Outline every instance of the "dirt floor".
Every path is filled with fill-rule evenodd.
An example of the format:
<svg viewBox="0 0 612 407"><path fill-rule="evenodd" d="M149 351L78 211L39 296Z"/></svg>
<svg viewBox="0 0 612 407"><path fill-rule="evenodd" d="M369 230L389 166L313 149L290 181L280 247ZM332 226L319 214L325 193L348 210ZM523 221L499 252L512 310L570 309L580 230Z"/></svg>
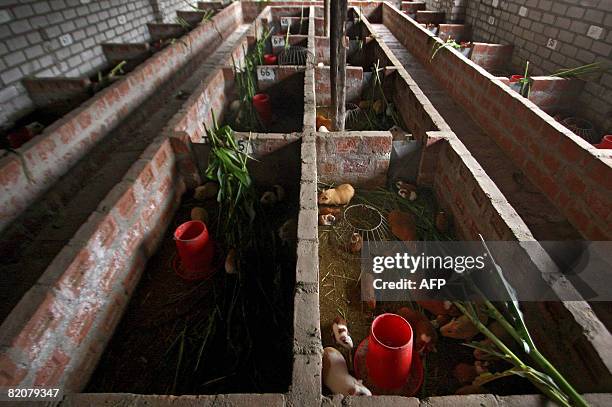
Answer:
<svg viewBox="0 0 612 407"><path fill-rule="evenodd" d="M335 346L340 351L340 347L335 344L332 331L334 317L343 316L347 321L349 330L355 349L369 334L371 323L377 315L389 312L394 313L402 306L411 306L407 303L397 302L379 302L373 311L361 300L360 287L361 260L358 254L352 254L345 250L337 238L340 226L319 226L319 270L321 327L323 346ZM471 349L463 345L463 341L438 336L436 351L428 354L424 359L425 377L423 385L417 395L421 397L438 396L454 394L462 385L453 377L453 367L462 362L472 364L474 360ZM511 377L498 380L485 386L491 393L503 395L531 393L535 391L527 381L516 377ZM352 373L352 351L350 356L347 351L342 351ZM359 194L369 195L367 191L359 191L353 202L363 201ZM435 208L430 195L421 201L428 202ZM336 225L342 225L342 219L338 219ZM434 315L429 315L430 319L435 319ZM483 339L477 336L476 340Z"/></svg>
<svg viewBox="0 0 612 407"><path fill-rule="evenodd" d="M256 284L268 287L273 283L258 275L259 282L248 281L246 285L248 302L242 312L248 322L244 323L239 310L230 323L227 311L230 307L232 295L239 286L236 276L229 276L222 270L223 254L220 255L220 270L211 279L200 282L187 282L178 277L173 270L176 252L172 233L178 225L189 219L190 210L197 203L187 198L178 211L158 251L149 261L139 284L121 321L85 391L90 392L122 392L146 394L200 394L265 392L276 393L286 392L291 381L292 351L292 317L293 286L295 282L295 246L279 244L275 254L268 253L262 269L277 267L274 279L274 298L263 298ZM287 204L269 209L266 214L270 227L276 229L297 210L297 205ZM211 217L209 229L214 237L216 213L216 202L206 205ZM256 309L262 310L252 318ZM253 266L259 259L252 259Z"/></svg>

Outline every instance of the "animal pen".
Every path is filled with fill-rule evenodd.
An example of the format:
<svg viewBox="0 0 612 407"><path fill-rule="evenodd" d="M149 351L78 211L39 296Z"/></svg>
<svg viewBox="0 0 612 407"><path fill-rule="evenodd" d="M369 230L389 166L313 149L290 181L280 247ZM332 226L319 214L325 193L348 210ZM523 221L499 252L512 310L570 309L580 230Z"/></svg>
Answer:
<svg viewBox="0 0 612 407"><path fill-rule="evenodd" d="M540 241L611 241L612 150L598 150L551 116L576 101L555 96L557 79L534 77L530 99L517 92L505 70L510 45L473 43L468 54L446 44L446 35L463 35L462 24L444 24L444 17L408 3L349 1L345 16L320 1L200 2L196 10L179 12L179 23L148 24L152 42L144 44L105 44L110 70L92 78L30 78L27 87L43 117L44 130L0 161L2 264L0 350L0 387L62 388L62 406L142 405L405 406L538 406L556 395L568 405L612 406L612 320L609 302L588 302L570 280L554 286L550 270L559 270ZM478 325L480 309L471 313L467 302L391 302L366 289L370 282L362 270L362 249L367 243L393 241L491 241L530 242L514 260L535 275L557 297L520 303L522 317L538 353L568 385L532 360L490 313ZM411 376L393 391L376 384L365 355L374 348L370 334L382 316L392 314L411 324ZM203 225L211 252L191 269L185 255L197 237L179 230L189 220ZM330 387L328 357L345 359L348 376L363 379L343 394ZM461 318L476 331L469 335L452 334L450 325ZM525 364L519 369L501 348L503 344ZM534 369L553 376L554 384L543 382ZM538 83L553 82L539 100ZM350 334L351 347L337 342L344 332ZM533 135L546 139L552 149L536 144ZM501 345L485 334L494 329ZM472 339L486 349L464 346ZM334 48L344 48L345 63ZM320 198L329 194L332 205Z"/></svg>

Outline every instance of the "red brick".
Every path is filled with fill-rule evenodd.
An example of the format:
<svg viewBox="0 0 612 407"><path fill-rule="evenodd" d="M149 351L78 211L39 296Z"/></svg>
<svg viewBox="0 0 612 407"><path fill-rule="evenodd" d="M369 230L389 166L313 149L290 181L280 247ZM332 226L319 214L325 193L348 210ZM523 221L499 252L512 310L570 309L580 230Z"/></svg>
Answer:
<svg viewBox="0 0 612 407"><path fill-rule="evenodd" d="M596 190L590 190L586 195L586 202L589 208L599 217L603 220L607 219L607 218L610 213L610 198L606 203L601 192Z"/></svg>
<svg viewBox="0 0 612 407"><path fill-rule="evenodd" d="M133 186L130 186L120 199L118 203L118 210L120 215L125 219L129 219L132 215L136 207L136 200L134 194Z"/></svg>
<svg viewBox="0 0 612 407"><path fill-rule="evenodd" d="M152 197L143 208L140 216L144 224L144 228L153 227L151 220L153 216L157 211L157 203L154 196Z"/></svg>
<svg viewBox="0 0 612 407"><path fill-rule="evenodd" d="M356 173L363 174L368 171L368 159L360 159L354 158L349 160L344 160L343 165L343 170L345 174Z"/></svg>
<svg viewBox="0 0 612 407"><path fill-rule="evenodd" d="M567 168L565 172L564 181L565 179L565 184L572 193L578 195L583 194L586 188L585 184L581 178L575 172L573 168Z"/></svg>
<svg viewBox="0 0 612 407"><path fill-rule="evenodd" d="M442 182L443 186L445 186L447 191L451 191L453 190L453 186L448 176L444 175L442 177Z"/></svg>
<svg viewBox="0 0 612 407"><path fill-rule="evenodd" d="M89 303L84 303L80 308L76 315L70 322L67 329L66 334L75 344L79 345L88 334L94 322L100 305Z"/></svg>
<svg viewBox="0 0 612 407"><path fill-rule="evenodd" d="M368 150L375 154L387 154L391 152L392 146L392 137L367 137L365 138L368 148Z"/></svg>
<svg viewBox="0 0 612 407"><path fill-rule="evenodd" d="M78 366L72 371L80 374L71 374L66 383L64 390L67 394L69 392L74 392L76 393L82 391L86 384L86 380L89 378L95 367L103 350L99 342L95 341L90 344L90 345L85 352L80 352L79 356L81 361Z"/></svg>
<svg viewBox="0 0 612 407"><path fill-rule="evenodd" d="M543 190L549 199L554 199L559 192L559 188L554 179L550 177L546 176L543 175L539 177L538 176L537 181L538 187Z"/></svg>
<svg viewBox="0 0 612 407"><path fill-rule="evenodd" d="M21 163L21 161L16 158L12 158L9 163L0 169L0 185L8 190L17 184L22 174L23 169Z"/></svg>
<svg viewBox="0 0 612 407"><path fill-rule="evenodd" d="M597 241L607 241L612 239L612 235L610 235L609 231L607 234L602 231L596 224L591 224L591 228L588 232L588 236L590 240ZM610 231L612 229L608 228L606 230Z"/></svg>
<svg viewBox="0 0 612 407"><path fill-rule="evenodd" d="M126 266L125 253L122 252L117 254L110 260L106 270L100 282L101 284L101 289L105 295L110 295L117 279Z"/></svg>
<svg viewBox="0 0 612 407"><path fill-rule="evenodd" d="M465 214L465 207L463 202L459 194L456 194L454 200L455 206L460 214L462 215L462 218Z"/></svg>
<svg viewBox="0 0 612 407"><path fill-rule="evenodd" d="M39 343L47 332L55 329L63 317L63 311L58 305L54 296L49 293L38 307L33 315L18 335L14 341L14 346L22 349L28 356L30 360L34 359L40 350Z"/></svg>
<svg viewBox="0 0 612 407"><path fill-rule="evenodd" d="M158 191L160 195L164 198L169 194L173 181L172 177L169 175L164 178L164 179L160 185Z"/></svg>
<svg viewBox="0 0 612 407"><path fill-rule="evenodd" d="M587 215L585 214L583 209L578 207L577 203L573 201L573 205L569 206L567 210L568 215L568 219L577 230L583 234L587 232L591 227L592 223Z"/></svg>
<svg viewBox="0 0 612 407"><path fill-rule="evenodd" d="M51 357L37 373L34 382L34 386L40 386L51 387L57 385L60 381L66 367L70 361L70 357L60 350L56 349Z"/></svg>
<svg viewBox="0 0 612 407"><path fill-rule="evenodd" d="M116 88L116 90L121 98L126 97L130 91L130 86L129 81L125 80L122 80Z"/></svg>
<svg viewBox="0 0 612 407"><path fill-rule="evenodd" d="M576 144L576 143L567 136L562 138L559 146L559 150L563 157L571 163L575 163L579 159L581 154L580 151L581 147Z"/></svg>
<svg viewBox="0 0 612 407"><path fill-rule="evenodd" d="M182 154L189 153L190 151L189 145L187 143L187 139L182 139L178 137L174 136L173 135L170 139L171 145L175 154Z"/></svg>
<svg viewBox="0 0 612 407"><path fill-rule="evenodd" d="M561 140L566 138L566 136L558 130L551 125L546 122L539 131L537 136L545 147L550 150L554 150Z"/></svg>
<svg viewBox="0 0 612 407"><path fill-rule="evenodd" d="M474 199L474 200L478 207L482 207L483 204L486 198L483 191L477 186L473 187L475 188L472 188L471 194Z"/></svg>
<svg viewBox="0 0 612 407"><path fill-rule="evenodd" d="M84 248L78 253L76 257L61 277L58 283L59 287L65 287L71 290L74 295L78 295L80 291L86 275L89 271L95 267L95 263L91 258L90 251Z"/></svg>
<svg viewBox="0 0 612 407"><path fill-rule="evenodd" d="M3 353L0 357L0 387L10 387L18 385L25 377L28 371L17 366L17 364L7 355Z"/></svg>
<svg viewBox="0 0 612 407"><path fill-rule="evenodd" d="M147 164L142 170L138 177L138 179L142 185L143 189L148 190L151 184L151 183L154 179L154 175L150 164Z"/></svg>
<svg viewBox="0 0 612 407"><path fill-rule="evenodd" d="M560 167L560 160L555 157L552 152L547 149L544 153L542 157L542 161L544 165L549 171L552 174L556 173L559 169Z"/></svg>
<svg viewBox="0 0 612 407"><path fill-rule="evenodd" d="M339 137L334 139L335 146L336 152L341 154L352 153L356 153L362 141L359 137Z"/></svg>
<svg viewBox="0 0 612 407"><path fill-rule="evenodd" d="M135 256L134 261L132 266L128 272L122 283L128 295L131 295L139 281L140 281L140 277L141 273L144 268L144 259L140 256Z"/></svg>
<svg viewBox="0 0 612 407"><path fill-rule="evenodd" d="M82 130L86 129L91 125L92 121L91 115L88 111L84 110L83 111L79 113L77 117L77 121Z"/></svg>
<svg viewBox="0 0 612 407"><path fill-rule="evenodd" d="M612 193L612 177L605 175L609 174L612 169L612 167L602 160L595 158L585 167L585 172L592 175L591 177L605 192Z"/></svg>
<svg viewBox="0 0 612 407"><path fill-rule="evenodd" d="M108 248L113 244L116 237L118 233L118 227L116 223L111 214L108 214L105 218L100 224L96 233L96 237L101 240L100 242L103 247Z"/></svg>
<svg viewBox="0 0 612 407"><path fill-rule="evenodd" d="M123 311L123 307L125 300L123 294L116 294L113 298L107 310L106 316L102 324L102 327L107 334L111 335L113 332L115 327L118 322Z"/></svg>

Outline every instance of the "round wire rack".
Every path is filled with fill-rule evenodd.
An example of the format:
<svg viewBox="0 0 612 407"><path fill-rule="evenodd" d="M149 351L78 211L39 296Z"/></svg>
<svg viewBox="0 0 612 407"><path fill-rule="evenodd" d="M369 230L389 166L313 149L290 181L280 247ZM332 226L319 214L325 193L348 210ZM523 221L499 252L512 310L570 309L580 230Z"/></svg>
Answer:
<svg viewBox="0 0 612 407"><path fill-rule="evenodd" d="M364 241L370 245L376 247L378 243L391 240L391 233L389 225L385 215L378 209L370 205L360 203L347 206L342 213L341 219L333 227L338 244L343 246L348 244L354 233L359 233Z"/></svg>

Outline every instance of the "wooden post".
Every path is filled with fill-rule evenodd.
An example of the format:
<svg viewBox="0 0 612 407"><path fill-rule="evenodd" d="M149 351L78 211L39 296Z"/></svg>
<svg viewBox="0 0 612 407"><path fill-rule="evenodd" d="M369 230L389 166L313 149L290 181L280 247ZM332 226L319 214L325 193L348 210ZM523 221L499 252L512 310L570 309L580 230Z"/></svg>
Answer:
<svg viewBox="0 0 612 407"><path fill-rule="evenodd" d="M343 131L345 123L346 83L346 46L345 41L347 12L348 0L339 0L331 3L330 17L330 78L331 98L332 106L331 110L333 131Z"/></svg>
<svg viewBox="0 0 612 407"><path fill-rule="evenodd" d="M329 29L330 9L330 0L324 0L324 17L323 15L324 23L324 36L329 36Z"/></svg>

